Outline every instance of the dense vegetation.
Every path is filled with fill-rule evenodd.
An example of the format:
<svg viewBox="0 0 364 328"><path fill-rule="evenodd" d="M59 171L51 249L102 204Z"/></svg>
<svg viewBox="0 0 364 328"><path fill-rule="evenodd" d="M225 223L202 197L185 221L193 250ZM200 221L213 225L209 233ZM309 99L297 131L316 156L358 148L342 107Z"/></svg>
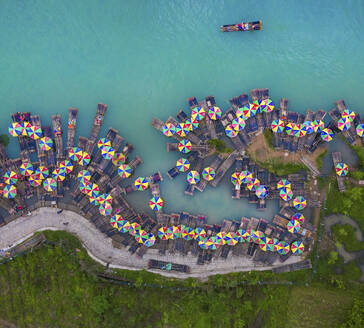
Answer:
<svg viewBox="0 0 364 328"><path fill-rule="evenodd" d="M219 139L212 139L208 141L209 146L214 149L218 153L231 153L232 151L232 149L226 146L225 142Z"/></svg>
<svg viewBox="0 0 364 328"><path fill-rule="evenodd" d="M268 148L274 149L273 144L273 133L271 129L265 129L263 133L264 135L265 140L267 144L270 147Z"/></svg>
<svg viewBox="0 0 364 328"><path fill-rule="evenodd" d="M363 180L364 178L364 147L360 146L350 146L355 152L358 158L359 166L359 170L356 170L350 173L353 178L357 180Z"/></svg>
<svg viewBox="0 0 364 328"><path fill-rule="evenodd" d="M5 147L9 144L10 140L9 136L5 134L1 134L0 137L0 144L4 145Z"/></svg>
<svg viewBox="0 0 364 328"><path fill-rule="evenodd" d="M337 224L332 227L332 231L335 242L337 242L344 245L346 251L350 252L357 251L364 249L364 241L362 242L358 241L357 237L356 239L355 231L353 227L347 224L345 225Z"/></svg>
<svg viewBox="0 0 364 328"><path fill-rule="evenodd" d="M354 285L343 275L337 275L333 270L337 262L329 265L326 257L319 264L316 277L310 287L304 286L311 276L312 270L305 270L287 274L275 275L270 272L237 273L212 277L205 284L192 278L184 281L169 279L143 271L138 272L117 270L112 273L134 282L133 286L114 284L98 280L95 273L104 269L91 260L77 239L66 233L60 232L46 232L47 239L53 241L55 245L45 246L24 256L20 256L0 267L0 318L13 323L20 327L222 327L316 327L358 327L363 313L363 288L359 285ZM259 285L261 280L268 281L294 281L293 285Z"/></svg>
<svg viewBox="0 0 364 328"><path fill-rule="evenodd" d="M307 170L306 166L302 164L290 163L285 163L280 160L276 159L272 159L272 160L265 162L263 162L257 161L257 164L261 167L279 176L282 176L296 173L302 170Z"/></svg>

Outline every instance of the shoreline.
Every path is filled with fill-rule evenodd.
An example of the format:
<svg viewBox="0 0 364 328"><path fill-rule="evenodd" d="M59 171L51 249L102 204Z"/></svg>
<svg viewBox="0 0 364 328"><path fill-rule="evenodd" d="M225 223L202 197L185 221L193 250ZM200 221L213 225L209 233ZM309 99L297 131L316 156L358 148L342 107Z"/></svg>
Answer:
<svg viewBox="0 0 364 328"><path fill-rule="evenodd" d="M72 211L64 210L61 214L57 214L57 208L42 207L32 212L32 216L22 216L15 220L0 228L0 234L2 237L0 241L0 248L7 249L21 243L38 231L51 230L63 230L73 234L79 239L91 258L105 267L108 263L110 268L130 270L143 270L169 277L184 279L191 277L202 279L207 279L209 275L225 274L233 272L248 271L261 271L268 270L289 264L300 262L301 258L297 256L291 256L288 260L283 263L276 261L274 266L269 266L257 265L251 259L230 255L226 260L214 259L209 264L199 265L195 263L191 263L191 255L183 256L176 254L168 254L161 256L156 252L149 251L141 258L131 254L125 249L114 248L110 239L99 231L87 219ZM191 273L187 274L175 272L168 272L160 270L152 270L148 269L148 263L149 259L155 259L189 265L191 269ZM63 222L68 222L68 225L64 225Z"/></svg>

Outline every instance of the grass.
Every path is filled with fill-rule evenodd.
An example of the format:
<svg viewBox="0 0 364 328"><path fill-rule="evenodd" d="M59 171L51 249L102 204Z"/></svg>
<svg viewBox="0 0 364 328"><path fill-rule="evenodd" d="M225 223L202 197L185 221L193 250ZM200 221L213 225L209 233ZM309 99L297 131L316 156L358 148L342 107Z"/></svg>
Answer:
<svg viewBox="0 0 364 328"><path fill-rule="evenodd" d="M260 167L265 169L272 173L277 175L279 176L283 176L296 173L302 170L308 170L308 169L305 165L301 164L291 163L284 163L280 160L275 159L270 161L264 162L257 161L257 163Z"/></svg>
<svg viewBox="0 0 364 328"><path fill-rule="evenodd" d="M315 160L317 167L320 171L321 167L322 169L323 159L326 155L328 150L326 149L325 148L324 152L321 153Z"/></svg>
<svg viewBox="0 0 364 328"><path fill-rule="evenodd" d="M273 143L273 132L269 129L265 129L263 134L266 142L269 147L270 148L274 150Z"/></svg>
<svg viewBox="0 0 364 328"><path fill-rule="evenodd" d="M337 224L333 226L332 227L332 231L335 242L338 242L344 245L346 251L350 252L363 250L364 248L364 241L360 242L356 237L355 233L355 229L351 226L347 224L345 225Z"/></svg>
<svg viewBox="0 0 364 328"><path fill-rule="evenodd" d="M217 153L222 154L231 153L233 150L230 148L226 146L225 142L219 139L212 139L208 141L208 143Z"/></svg>

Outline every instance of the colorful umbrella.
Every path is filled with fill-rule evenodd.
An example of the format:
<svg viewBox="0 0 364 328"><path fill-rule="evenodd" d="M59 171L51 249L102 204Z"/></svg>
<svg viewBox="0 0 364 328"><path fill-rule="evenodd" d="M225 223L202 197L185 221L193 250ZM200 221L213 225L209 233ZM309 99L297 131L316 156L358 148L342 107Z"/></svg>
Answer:
<svg viewBox="0 0 364 328"><path fill-rule="evenodd" d="M198 243L199 247L205 250L208 249L207 243L206 245L207 239L205 238L203 239L201 239Z"/></svg>
<svg viewBox="0 0 364 328"><path fill-rule="evenodd" d="M42 180L36 178L34 174L30 175L28 179L29 179L29 182L31 186L36 187L40 186L42 184Z"/></svg>
<svg viewBox="0 0 364 328"><path fill-rule="evenodd" d="M264 104L261 100L257 99L258 100L253 101L254 106L255 104L256 110L256 114L262 113L263 111L262 105L264 105Z"/></svg>
<svg viewBox="0 0 364 328"><path fill-rule="evenodd" d="M138 191L143 191L147 189L148 189L149 185L149 183L147 179L143 177L139 177L135 180L134 185Z"/></svg>
<svg viewBox="0 0 364 328"><path fill-rule="evenodd" d="M279 254L284 255L288 254L290 250L290 245L285 241L280 241L281 247L280 251L279 249L278 252Z"/></svg>
<svg viewBox="0 0 364 328"><path fill-rule="evenodd" d="M60 161L59 167L62 168L66 171L66 174L68 174L72 172L73 170L73 165L69 160L65 160L61 162Z"/></svg>
<svg viewBox="0 0 364 328"><path fill-rule="evenodd" d="M219 107L215 106L214 106L210 108L209 107L208 115L211 120L217 120L221 117L222 113L221 109Z"/></svg>
<svg viewBox="0 0 364 328"><path fill-rule="evenodd" d="M324 122L321 120L314 120L312 124L313 124L314 132L316 133L320 133L324 128Z"/></svg>
<svg viewBox="0 0 364 328"><path fill-rule="evenodd" d="M237 237L238 241L238 242L242 243L246 241L245 240L243 236L244 236L245 230L243 229L238 229L235 233Z"/></svg>
<svg viewBox="0 0 364 328"><path fill-rule="evenodd" d="M232 124L230 124L225 127L225 132L228 137L232 138L236 137L238 133L237 132Z"/></svg>
<svg viewBox="0 0 364 328"><path fill-rule="evenodd" d="M20 169L20 174L27 177L33 174L34 173L34 169L32 164L28 162L23 162L20 166L19 171Z"/></svg>
<svg viewBox="0 0 364 328"><path fill-rule="evenodd" d="M210 167L205 167L202 172L202 175L203 179L204 179L208 181L212 181L215 177L216 173L214 169Z"/></svg>
<svg viewBox="0 0 364 328"><path fill-rule="evenodd" d="M23 128L20 123L14 122L12 122L8 130L10 135L14 137L20 136L22 134Z"/></svg>
<svg viewBox="0 0 364 328"><path fill-rule="evenodd" d="M200 176L199 172L195 171L196 170L191 170L187 175L187 181L191 184L197 184L200 180Z"/></svg>
<svg viewBox="0 0 364 328"><path fill-rule="evenodd" d="M302 242L300 241L294 241L291 245L291 250L294 255L301 255L304 251L304 246Z"/></svg>
<svg viewBox="0 0 364 328"><path fill-rule="evenodd" d="M191 118L197 121L199 121L203 119L205 117L206 113L204 109L205 108L199 107L194 107L191 111Z"/></svg>
<svg viewBox="0 0 364 328"><path fill-rule="evenodd" d="M84 183L84 182L86 179L89 183L91 179L91 173L87 170L82 170L80 171L79 172L77 176L78 181Z"/></svg>
<svg viewBox="0 0 364 328"><path fill-rule="evenodd" d="M87 152L83 151L82 152L81 158L78 160L78 164L82 166L86 166L90 163L91 159L91 157Z"/></svg>
<svg viewBox="0 0 364 328"><path fill-rule="evenodd" d="M22 127L22 136L28 136L28 132L30 132L30 128L32 127L32 124L26 121L25 121L21 123L20 123Z"/></svg>
<svg viewBox="0 0 364 328"><path fill-rule="evenodd" d="M260 185L256 190L256 192L255 192L257 197L262 199L266 198L268 194L268 190L264 185Z"/></svg>
<svg viewBox="0 0 364 328"><path fill-rule="evenodd" d="M314 126L312 121L306 121L303 123L303 127L301 128L304 128L307 134L308 135L312 134L314 131Z"/></svg>
<svg viewBox="0 0 364 328"><path fill-rule="evenodd" d="M6 199L11 199L15 198L17 194L17 190L15 186L13 185L6 185L4 188L2 193L3 197L8 198Z"/></svg>
<svg viewBox="0 0 364 328"><path fill-rule="evenodd" d="M87 184L87 180L85 180L87 185L86 188L88 197L96 198L97 203L99 203L99 198L100 191L99 186L95 183L91 183Z"/></svg>
<svg viewBox="0 0 364 328"><path fill-rule="evenodd" d="M253 178L253 174L249 171L245 170L241 172L240 175L241 182L245 184L249 183Z"/></svg>
<svg viewBox="0 0 364 328"><path fill-rule="evenodd" d="M248 119L247 118L244 114L243 112L244 108L239 108L235 111L237 112L235 113L238 119L239 118L244 120Z"/></svg>
<svg viewBox="0 0 364 328"><path fill-rule="evenodd" d="M349 118L341 118L339 119L337 124L338 128L339 129L344 132L350 129L351 125L351 122Z"/></svg>
<svg viewBox="0 0 364 328"><path fill-rule="evenodd" d="M225 232L221 231L217 233L215 238L215 242L219 245L225 245L226 243L225 236Z"/></svg>
<svg viewBox="0 0 364 328"><path fill-rule="evenodd" d="M181 237L186 240L193 240L195 236L195 230L190 227L184 227L186 228L181 231Z"/></svg>
<svg viewBox="0 0 364 328"><path fill-rule="evenodd" d="M342 118L346 119L344 118L346 118L350 120L351 123L354 119L356 115L355 112L352 111L348 109L345 109L342 114Z"/></svg>
<svg viewBox="0 0 364 328"><path fill-rule="evenodd" d="M282 244L281 244L280 240L276 239L278 238L273 238L273 248L275 252L279 252L282 248Z"/></svg>
<svg viewBox="0 0 364 328"><path fill-rule="evenodd" d="M187 127L189 131L193 131L197 129L199 126L199 122L196 120L192 118L185 120L186 127Z"/></svg>
<svg viewBox="0 0 364 328"><path fill-rule="evenodd" d="M265 236L263 232L258 230L259 231L255 231L251 234L252 240L254 243L259 244L261 242L261 238Z"/></svg>
<svg viewBox="0 0 364 328"><path fill-rule="evenodd" d="M211 237L207 239L206 243L206 247L207 245L208 249L215 250L219 247L219 244L217 244L216 239L216 237L215 236L211 236Z"/></svg>
<svg viewBox="0 0 364 328"><path fill-rule="evenodd" d="M251 112L249 104L248 104L243 107L237 110L236 113L237 116L244 119L245 120L253 116Z"/></svg>
<svg viewBox="0 0 364 328"><path fill-rule="evenodd" d="M271 124L271 128L273 132L278 133L280 133L284 131L285 129L285 124L283 120L277 119L279 120L273 120Z"/></svg>
<svg viewBox="0 0 364 328"><path fill-rule="evenodd" d="M98 201L98 196L94 197L90 196L89 198L89 202L93 205L95 206L99 206L100 205Z"/></svg>
<svg viewBox="0 0 364 328"><path fill-rule="evenodd" d="M282 179L278 181L277 185L277 189L280 190L285 188L290 189L291 189L291 183L286 179Z"/></svg>
<svg viewBox="0 0 364 328"><path fill-rule="evenodd" d="M306 199L302 196L298 196L293 200L293 204L294 206L297 210L301 210L305 208L307 204L307 203Z"/></svg>
<svg viewBox="0 0 364 328"><path fill-rule="evenodd" d="M298 212L296 213L292 216L292 220L296 220L301 223L303 224L305 219L304 215L301 213Z"/></svg>
<svg viewBox="0 0 364 328"><path fill-rule="evenodd" d="M225 234L224 239L227 245L232 246L236 245L238 242L238 236L233 232L229 232Z"/></svg>
<svg viewBox="0 0 364 328"><path fill-rule="evenodd" d="M82 154L83 154L82 150L78 147L71 147L73 148L69 149L68 154L71 160L77 162L82 158Z"/></svg>
<svg viewBox="0 0 364 328"><path fill-rule="evenodd" d="M206 232L203 228L199 227L198 226L195 230L195 240L200 241L206 238Z"/></svg>
<svg viewBox="0 0 364 328"><path fill-rule="evenodd" d="M181 233L178 227L176 226L170 226L172 227L168 227L167 232L166 231L168 239L174 240L175 239L180 238L181 234Z"/></svg>
<svg viewBox="0 0 364 328"><path fill-rule="evenodd" d="M156 240L155 236L151 233L149 233L147 234L147 238L144 242L144 245L147 247L152 247L154 244Z"/></svg>
<svg viewBox="0 0 364 328"><path fill-rule="evenodd" d="M322 140L326 141L327 142L331 141L333 139L334 135L334 134L331 129L327 128L324 128L321 132L321 136Z"/></svg>
<svg viewBox="0 0 364 328"><path fill-rule="evenodd" d="M66 176L66 170L63 168L57 168L53 170L52 174L52 178L56 180L58 182L60 182L64 180Z"/></svg>
<svg viewBox="0 0 364 328"><path fill-rule="evenodd" d="M345 176L349 173L349 169L347 164L345 163L338 163L335 167L336 174L339 176Z"/></svg>
<svg viewBox="0 0 364 328"><path fill-rule="evenodd" d="M130 232L129 231L131 227L131 225L129 221L125 220L124 220L122 225L119 229L118 227L119 232L124 233Z"/></svg>
<svg viewBox="0 0 364 328"><path fill-rule="evenodd" d="M166 227L162 227L158 229L157 235L161 240L165 240L169 239L167 234L168 228Z"/></svg>
<svg viewBox="0 0 364 328"><path fill-rule="evenodd" d="M184 123L179 123L176 127L176 133L181 137L186 137L188 134L190 130L189 130L188 126Z"/></svg>
<svg viewBox="0 0 364 328"><path fill-rule="evenodd" d="M39 142L39 145L42 150L45 151L51 150L53 146L53 140L51 138L47 137L42 137Z"/></svg>
<svg viewBox="0 0 364 328"><path fill-rule="evenodd" d="M104 204L100 204L99 209L100 214L104 216L107 216L111 214L112 212L112 206L107 202L102 203Z"/></svg>
<svg viewBox="0 0 364 328"><path fill-rule="evenodd" d="M262 106L263 111L268 113L272 111L273 111L275 106L273 101L272 100L268 98L269 99L264 99L262 102L261 108Z"/></svg>
<svg viewBox="0 0 364 328"><path fill-rule="evenodd" d="M238 117L233 120L231 126L232 124L233 129L237 132L238 132L244 129L246 125L246 123L244 119Z"/></svg>
<svg viewBox="0 0 364 328"><path fill-rule="evenodd" d="M192 148L192 146L191 142L187 139L184 139L180 141L178 145L178 148L180 152L185 154L190 152Z"/></svg>
<svg viewBox="0 0 364 328"><path fill-rule="evenodd" d="M300 124L295 124L294 128L293 129L293 135L299 138L304 137L306 134L307 133L305 128Z"/></svg>
<svg viewBox="0 0 364 328"><path fill-rule="evenodd" d="M126 156L122 153L115 153L115 154L112 159L112 161L113 165L117 166L117 167L125 163L126 159Z"/></svg>
<svg viewBox="0 0 364 328"><path fill-rule="evenodd" d="M250 237L250 235L248 231L242 230L242 236L243 240L248 242L248 240Z"/></svg>
<svg viewBox="0 0 364 328"><path fill-rule="evenodd" d="M267 243L267 239L268 240L271 238L263 237L262 237L260 242L259 245L260 249L266 252L268 250L269 250Z"/></svg>
<svg viewBox="0 0 364 328"><path fill-rule="evenodd" d="M123 221L125 221L120 215L117 214L113 215L110 219L110 224L111 224L113 228L119 229L119 226L120 228L123 224Z"/></svg>
<svg viewBox="0 0 364 328"><path fill-rule="evenodd" d="M157 211L161 210L164 206L164 201L161 197L157 196L154 196L154 197L150 199L149 204L150 207L153 211Z"/></svg>
<svg viewBox="0 0 364 328"><path fill-rule="evenodd" d="M130 166L126 164L123 164L118 167L118 172L119 176L123 178L127 178L131 176L132 172L132 170Z"/></svg>
<svg viewBox="0 0 364 328"><path fill-rule="evenodd" d="M104 146L108 146L111 147L111 141L109 139L105 138L101 138L98 142L97 146L99 150L100 149L104 147Z"/></svg>
<svg viewBox="0 0 364 328"><path fill-rule="evenodd" d="M186 172L188 171L190 167L190 163L187 159L183 158L181 158L177 160L176 165L177 168L179 172Z"/></svg>
<svg viewBox="0 0 364 328"><path fill-rule="evenodd" d="M88 187L91 183L90 181L86 180L82 181L84 182L80 182L79 190L83 193L86 194L89 192L89 188Z"/></svg>
<svg viewBox="0 0 364 328"><path fill-rule="evenodd" d="M288 135L293 136L294 134L294 130L295 124L290 122L288 122L285 127L285 130Z"/></svg>
<svg viewBox="0 0 364 328"><path fill-rule="evenodd" d="M135 236L137 233L137 232L141 230L141 225L136 222L134 222L130 224L129 229L130 230L128 230L131 235Z"/></svg>
<svg viewBox="0 0 364 328"><path fill-rule="evenodd" d="M242 184L241 177L240 178L240 173L238 172L234 172L231 176L231 181L235 186L240 185Z"/></svg>
<svg viewBox="0 0 364 328"><path fill-rule="evenodd" d="M280 193L280 197L285 201L288 201L292 199L293 197L293 193L291 189L285 188L287 189L281 189L279 195Z"/></svg>
<svg viewBox="0 0 364 328"><path fill-rule="evenodd" d="M256 178L252 178L249 182L248 181L247 188L251 191L255 192L260 185L260 181Z"/></svg>
<svg viewBox="0 0 364 328"><path fill-rule="evenodd" d="M47 167L43 166L39 166L35 171L35 178L38 180L43 180L47 178L49 174L49 171Z"/></svg>
<svg viewBox="0 0 364 328"><path fill-rule="evenodd" d="M16 172L9 170L11 171L7 171L3 176L4 182L9 185L11 185L16 184L19 178Z"/></svg>
<svg viewBox="0 0 364 328"><path fill-rule="evenodd" d="M256 104L253 103L249 103L248 106L250 113L250 117L251 117L255 116L257 112L257 108Z"/></svg>
<svg viewBox="0 0 364 328"><path fill-rule="evenodd" d="M48 178L44 180L43 184L43 188L48 192L52 192L56 190L57 188L57 184L56 180L55 180L52 178Z"/></svg>
<svg viewBox="0 0 364 328"><path fill-rule="evenodd" d="M275 239L266 237L266 241L267 249L272 252L276 251L274 249L274 240Z"/></svg>
<svg viewBox="0 0 364 328"><path fill-rule="evenodd" d="M251 229L249 229L246 231L246 235L245 240L248 242L253 242L253 235L255 234L255 230Z"/></svg>
<svg viewBox="0 0 364 328"><path fill-rule="evenodd" d="M356 128L356 132L359 137L363 137L364 133L364 124L358 124Z"/></svg>
<svg viewBox="0 0 364 328"><path fill-rule="evenodd" d="M113 199L111 195L107 193L105 193L98 196L98 203L99 201L100 205L102 205L106 203L110 204L111 206Z"/></svg>
<svg viewBox="0 0 364 328"><path fill-rule="evenodd" d="M287 230L292 233L297 233L300 229L301 226L300 225L299 221L293 219L289 221L287 225Z"/></svg>
<svg viewBox="0 0 364 328"><path fill-rule="evenodd" d="M27 129L28 137L32 138L32 139L36 140L40 138L41 138L43 133L41 128L37 126L32 126Z"/></svg>
<svg viewBox="0 0 364 328"><path fill-rule="evenodd" d="M136 241L139 243L144 244L146 241L148 237L148 233L146 231L142 230L141 229L136 237Z"/></svg>

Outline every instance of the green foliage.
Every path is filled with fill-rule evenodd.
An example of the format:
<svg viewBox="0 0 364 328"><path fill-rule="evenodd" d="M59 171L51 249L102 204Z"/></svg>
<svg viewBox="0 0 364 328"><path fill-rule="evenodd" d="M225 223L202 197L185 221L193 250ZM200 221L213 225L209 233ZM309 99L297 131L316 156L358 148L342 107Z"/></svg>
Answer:
<svg viewBox="0 0 364 328"><path fill-rule="evenodd" d="M288 163L284 163L280 161L282 160L273 159L272 160L265 162L263 162L257 161L257 164L261 167L279 176L282 176L296 173L302 170L307 170L306 166L302 164Z"/></svg>
<svg viewBox="0 0 364 328"><path fill-rule="evenodd" d="M336 242L338 242L344 245L346 251L350 252L363 250L364 248L364 242L359 242L357 238L356 239L355 231L353 227L348 224L344 225L337 224L332 227L332 231L335 243Z"/></svg>
<svg viewBox="0 0 364 328"><path fill-rule="evenodd" d="M360 328L364 327L364 300L362 299L358 299L356 298L353 303L353 305L349 312L346 323L341 326L341 328Z"/></svg>
<svg viewBox="0 0 364 328"><path fill-rule="evenodd" d="M332 265L336 263L338 260L338 252L334 251L331 251L329 254L328 264Z"/></svg>
<svg viewBox="0 0 364 328"><path fill-rule="evenodd" d="M218 153L231 153L233 150L230 148L226 146L225 142L219 139L212 139L208 141L208 144Z"/></svg>
<svg viewBox="0 0 364 328"><path fill-rule="evenodd" d="M354 146L350 145L350 148L355 151L356 154L358 158L359 166L359 171L352 171L350 172L350 176L357 180L361 180L364 179L364 147L360 146Z"/></svg>
<svg viewBox="0 0 364 328"><path fill-rule="evenodd" d="M326 155L328 150L326 148L325 151L320 154L315 160L317 165L317 167L320 171L321 167L322 169L323 159Z"/></svg>
<svg viewBox="0 0 364 328"><path fill-rule="evenodd" d="M5 134L1 134L0 137L0 144L4 145L5 147L9 144L10 140L9 136Z"/></svg>
<svg viewBox="0 0 364 328"><path fill-rule="evenodd" d="M269 148L274 149L273 144L273 134L272 130L269 129L265 129L263 134L266 142L269 147Z"/></svg>

